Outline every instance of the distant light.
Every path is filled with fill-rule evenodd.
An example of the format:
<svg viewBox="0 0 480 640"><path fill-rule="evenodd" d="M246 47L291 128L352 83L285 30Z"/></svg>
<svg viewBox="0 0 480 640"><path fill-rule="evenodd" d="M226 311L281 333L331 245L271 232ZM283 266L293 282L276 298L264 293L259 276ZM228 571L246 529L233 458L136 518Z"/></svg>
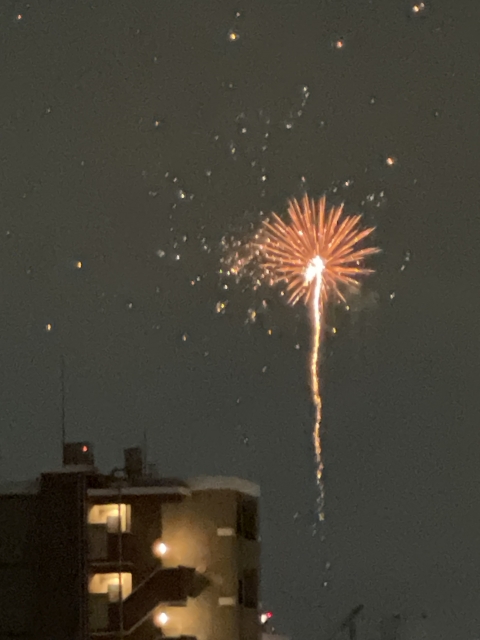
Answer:
<svg viewBox="0 0 480 640"><path fill-rule="evenodd" d="M164 556L167 552L168 548L166 544L160 541L156 541L153 546L152 550L155 556L160 557Z"/></svg>
<svg viewBox="0 0 480 640"><path fill-rule="evenodd" d="M235 41L239 40L240 37L238 33L233 30L230 30L228 34L228 39L231 41Z"/></svg>
<svg viewBox="0 0 480 640"><path fill-rule="evenodd" d="M75 266L77 269L81 269L82 267L83 266L81 261L79 259L77 262L76 260Z"/></svg>
<svg viewBox="0 0 480 640"><path fill-rule="evenodd" d="M391 156L390 156L386 158L386 162L387 166L394 166L396 163L397 162L395 157Z"/></svg>
<svg viewBox="0 0 480 640"><path fill-rule="evenodd" d="M88 451L88 447L87 445L83 445L82 448L82 452L86 452Z"/></svg>
<svg viewBox="0 0 480 640"><path fill-rule="evenodd" d="M45 327L45 329L47 332L51 332L53 328L53 325L51 323L47 323Z"/></svg>
<svg viewBox="0 0 480 640"><path fill-rule="evenodd" d="M425 4L422 2L420 2L412 7L412 13L417 14L424 10L425 10Z"/></svg>
<svg viewBox="0 0 480 640"><path fill-rule="evenodd" d="M164 612L161 612L155 616L155 622L158 626L162 626L166 624L167 623L169 619L168 615Z"/></svg>
<svg viewBox="0 0 480 640"><path fill-rule="evenodd" d="M273 617L273 613L271 612L267 612L262 614L261 613L260 618L261 624L265 624L267 621Z"/></svg>

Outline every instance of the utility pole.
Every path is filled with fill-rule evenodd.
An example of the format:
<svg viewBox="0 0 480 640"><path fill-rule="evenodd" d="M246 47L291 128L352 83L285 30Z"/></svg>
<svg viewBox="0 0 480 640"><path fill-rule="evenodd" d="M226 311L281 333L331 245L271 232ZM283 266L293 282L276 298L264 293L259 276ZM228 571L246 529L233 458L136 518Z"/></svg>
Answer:
<svg viewBox="0 0 480 640"><path fill-rule="evenodd" d="M119 617L117 637L122 640L124 636L123 602L123 565L122 512L122 508L123 504L122 499L122 491L125 481L125 469L115 468L112 472L114 479L114 484L117 488L117 500L118 520L117 539L118 555L117 562L118 584L119 588L118 597L118 615ZM125 518L128 516L125 512Z"/></svg>

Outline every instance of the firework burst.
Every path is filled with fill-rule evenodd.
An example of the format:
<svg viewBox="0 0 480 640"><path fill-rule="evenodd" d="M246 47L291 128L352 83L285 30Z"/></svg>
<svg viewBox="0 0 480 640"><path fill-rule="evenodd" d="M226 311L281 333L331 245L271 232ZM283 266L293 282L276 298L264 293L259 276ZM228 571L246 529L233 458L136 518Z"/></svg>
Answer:
<svg viewBox="0 0 480 640"><path fill-rule="evenodd" d="M361 227L361 215L347 216L343 214L343 206L332 206L328 212L325 196L316 201L305 196L301 201L291 200L288 207L289 220L283 221L275 212L270 219L266 219L249 242L237 245L228 269L230 273L240 277L247 274L252 275L257 286L265 282L268 286L282 285L289 304L305 303L311 310L313 336L310 359L310 384L315 412L315 422L313 435L316 464L316 478L320 493L318 513L320 520L324 520L324 494L321 434L322 402L319 371L319 358L325 307L329 301L345 301L348 289L359 287L361 277L372 273L372 269L365 268L365 258L379 252L377 247L362 246L362 242L372 233L374 227Z"/></svg>

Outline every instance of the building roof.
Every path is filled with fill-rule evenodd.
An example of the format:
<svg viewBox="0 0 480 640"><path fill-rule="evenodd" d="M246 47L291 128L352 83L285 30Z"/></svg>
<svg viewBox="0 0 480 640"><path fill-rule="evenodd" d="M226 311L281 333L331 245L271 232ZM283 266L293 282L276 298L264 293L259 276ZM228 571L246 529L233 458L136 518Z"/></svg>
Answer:
<svg viewBox="0 0 480 640"><path fill-rule="evenodd" d="M91 496L101 497L116 496L120 493L124 496L133 495L174 495L179 494L186 495L190 495L191 493L190 489L179 486L175 487L167 486L121 486L120 488L113 486L102 488L94 488L88 489L88 495Z"/></svg>
<svg viewBox="0 0 480 640"><path fill-rule="evenodd" d="M42 473L42 475L57 474L87 473L90 474L99 474L98 469L94 465L84 464L72 464L68 465L63 465L62 467L58 468L48 471Z"/></svg>
<svg viewBox="0 0 480 640"><path fill-rule="evenodd" d="M188 479L188 485L191 487L192 491L211 490L232 490L258 498L260 495L260 489L259 485L247 480L236 477L218 476L201 476L199 477Z"/></svg>
<svg viewBox="0 0 480 640"><path fill-rule="evenodd" d="M189 495L195 491L218 490L231 490L258 498L260 494L260 486L250 481L236 477L218 476L200 476L188 480L185 486L173 484L161 485L126 486L121 488L121 494L126 495L133 495L173 494ZM0 495L17 495L37 493L39 488L39 480L9 481L0 482ZM105 497L118 494L118 489L114 485L109 487L88 489L89 496ZM79 465L66 467L59 471L49 473L70 473L91 471L93 467L84 467Z"/></svg>

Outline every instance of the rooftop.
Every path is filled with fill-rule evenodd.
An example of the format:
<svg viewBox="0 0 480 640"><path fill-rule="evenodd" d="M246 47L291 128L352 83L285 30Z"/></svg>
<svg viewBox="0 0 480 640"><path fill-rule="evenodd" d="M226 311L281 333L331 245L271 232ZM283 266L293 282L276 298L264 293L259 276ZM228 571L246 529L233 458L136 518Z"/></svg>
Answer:
<svg viewBox="0 0 480 640"><path fill-rule="evenodd" d="M231 490L258 498L260 494L260 489L258 485L250 481L236 477L218 476L201 476L189 479L185 482L179 481L174 483L168 479L157 478L154 484L151 479L145 479L144 484L141 479L137 479L135 483L122 486L121 491L123 495L138 495L171 494L191 495L192 492L214 490ZM40 484L39 479L22 481L6 481L0 482L0 495L16 495L35 494L39 490ZM104 487L90 488L87 493L92 496L108 496L118 492L118 486L112 482L107 482L112 478L104 477L107 481ZM70 465L55 473L82 473L89 472L102 477L95 468L84 465Z"/></svg>

